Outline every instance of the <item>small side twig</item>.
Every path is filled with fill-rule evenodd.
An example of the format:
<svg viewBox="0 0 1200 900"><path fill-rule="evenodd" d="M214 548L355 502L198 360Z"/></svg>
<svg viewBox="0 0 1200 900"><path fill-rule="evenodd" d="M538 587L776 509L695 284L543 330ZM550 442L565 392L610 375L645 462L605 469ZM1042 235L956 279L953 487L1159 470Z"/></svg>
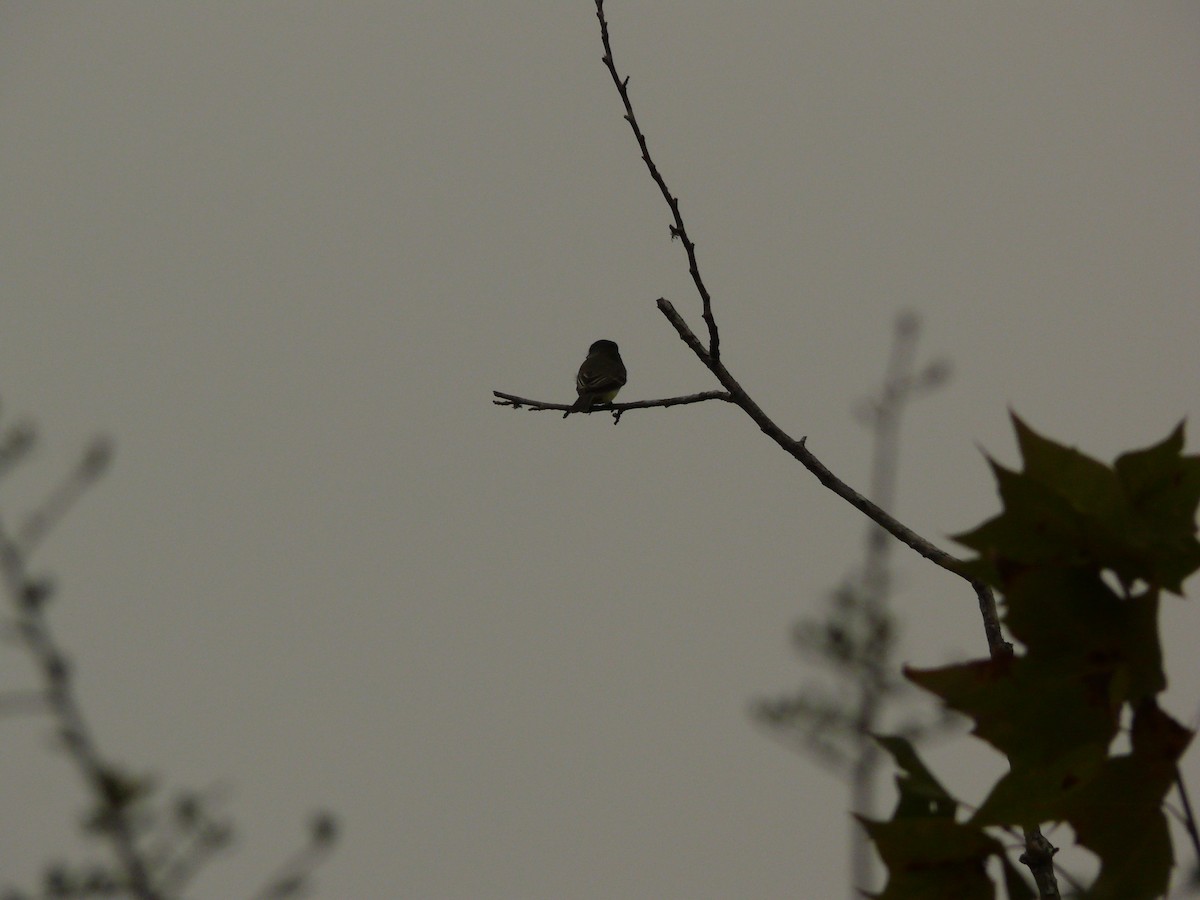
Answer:
<svg viewBox="0 0 1200 900"><path fill-rule="evenodd" d="M2 477L18 463L29 455L35 444L37 439L36 431L31 423L23 422L9 427L0 438L0 477Z"/></svg>
<svg viewBox="0 0 1200 900"><path fill-rule="evenodd" d="M161 873L161 883L165 894L172 897L182 896L187 885L214 856L232 847L235 835L233 824L226 816L217 814L216 806L222 799L226 788L222 785L216 785L202 792L189 791L179 794L171 805L170 814L160 827L155 846L147 854Z"/></svg>
<svg viewBox="0 0 1200 900"><path fill-rule="evenodd" d="M160 900L161 895L154 885L146 861L137 845L123 781L116 769L103 758L77 700L69 661L53 636L44 612L50 591L48 583L31 577L26 569L27 554L67 508L102 472L112 452L106 442L97 442L39 515L24 528L19 542L0 526L0 575L17 615L16 630L46 679L45 701L57 720L63 744L97 798L104 815L104 833L110 835L130 892L140 900Z"/></svg>
<svg viewBox="0 0 1200 900"><path fill-rule="evenodd" d="M312 872L331 850L338 837L338 823L331 814L322 812L315 815L310 824L309 840L294 856L283 863L262 889L253 895L253 900L282 900L286 898L299 896L306 890Z"/></svg>

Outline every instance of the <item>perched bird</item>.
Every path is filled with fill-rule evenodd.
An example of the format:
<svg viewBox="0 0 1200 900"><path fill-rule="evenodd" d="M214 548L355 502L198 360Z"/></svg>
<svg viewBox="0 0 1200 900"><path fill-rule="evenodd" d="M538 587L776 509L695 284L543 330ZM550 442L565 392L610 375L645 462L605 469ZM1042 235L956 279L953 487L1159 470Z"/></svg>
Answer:
<svg viewBox="0 0 1200 900"><path fill-rule="evenodd" d="M579 398L564 417L572 412L587 412L597 405L612 402L627 379L627 373L616 344L610 340L598 340L592 344L576 378L576 387Z"/></svg>

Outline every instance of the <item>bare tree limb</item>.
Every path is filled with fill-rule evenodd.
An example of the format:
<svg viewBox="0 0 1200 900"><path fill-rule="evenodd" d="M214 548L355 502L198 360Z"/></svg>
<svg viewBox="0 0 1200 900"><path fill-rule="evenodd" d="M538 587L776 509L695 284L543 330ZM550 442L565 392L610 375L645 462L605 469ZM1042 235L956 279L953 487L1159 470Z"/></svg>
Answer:
<svg viewBox="0 0 1200 900"><path fill-rule="evenodd" d="M709 347L705 348L670 302L662 297L657 302L658 307L684 341L729 392L730 401L742 408L764 433L805 466L825 485L897 538L937 565L968 580L980 598L981 607L995 607L990 588L961 573L961 561L927 541L840 480L805 447L805 438L794 439L773 422L740 385L720 360L718 335L710 297L699 272L694 250L680 212L678 198L672 195L649 152L645 137L637 122L628 92L628 79L621 77L614 63L607 23L603 8L604 0L596 0L604 53L603 61L610 72L626 110L625 116L633 131L649 173L659 188L674 217L673 234L681 239L687 253L690 271L702 301L703 317L709 329ZM1012 649L1000 636L998 618L994 613L990 616L985 613L985 629L990 647Z"/></svg>
<svg viewBox="0 0 1200 900"><path fill-rule="evenodd" d="M585 414L590 412L613 411L615 419L619 421L621 415L627 410L674 406L698 403L713 400L732 402L730 394L723 391L709 391L677 397L619 403L601 404L590 409L576 412ZM493 390L493 395L498 399L493 401L494 405L511 407L515 409L527 408L533 411L551 410L568 412L572 410L572 404L557 403L535 400Z"/></svg>
<svg viewBox="0 0 1200 900"><path fill-rule="evenodd" d="M0 526L0 576L16 613L16 631L36 662L45 681L45 701L56 719L63 745L93 792L104 815L103 833L110 836L131 894L141 900L162 900L136 841L128 806L133 793L129 781L103 757L75 695L70 663L53 636L44 612L49 593L48 584L30 576L26 567L27 551L49 530L63 512L101 473L111 453L107 444L96 443L38 517L24 529L20 544Z"/></svg>
<svg viewBox="0 0 1200 900"><path fill-rule="evenodd" d="M608 27L603 8L603 0L596 0L597 16L599 20L604 54L602 59L612 78L625 108L625 118L632 130L640 148L643 160L670 209L674 219L671 229L671 236L680 240L686 252L689 264L689 271L702 302L702 317L707 325L709 341L708 353L715 361L720 359L720 345L718 329L712 312L710 295L699 272L694 243L690 238L680 212L678 198L671 193L649 152L646 139L636 119L628 92L628 78L621 79L615 66L609 36Z"/></svg>
<svg viewBox="0 0 1200 900"><path fill-rule="evenodd" d="M773 421L749 396L721 361L708 354L688 325L666 298L659 298L656 305L676 330L680 337L708 368L731 396L731 401L743 409L765 434L814 474L823 485L845 500L899 540L938 566L968 581L978 596L987 640L993 657L1011 655L1013 647L1002 637L993 594L988 586L964 573L962 561L934 545L838 478L806 448L806 438L794 439Z"/></svg>
<svg viewBox="0 0 1200 900"><path fill-rule="evenodd" d="M617 88L649 174L659 188L673 215L672 234L680 238L687 253L690 272L702 302L703 316L709 330L709 347L705 348L670 302L662 297L657 302L658 308L693 352L709 369L729 393L731 401L741 407L766 435L813 473L821 483L862 512L895 537L940 567L967 580L978 596L988 645L993 656L1012 655L1012 646L1003 639L991 588L962 571L962 561L935 546L839 479L805 447L805 438L794 439L775 423L749 396L723 364L719 355L719 340L710 296L700 275L693 244L688 237L676 197L672 195L649 152L645 137L636 121L628 91L628 79L621 77L614 63L603 0L595 0L604 51L603 60Z"/></svg>
<svg viewBox="0 0 1200 900"><path fill-rule="evenodd" d="M36 442L37 436L36 431L31 423L25 422L8 427L0 438L0 478L19 462L28 456Z"/></svg>

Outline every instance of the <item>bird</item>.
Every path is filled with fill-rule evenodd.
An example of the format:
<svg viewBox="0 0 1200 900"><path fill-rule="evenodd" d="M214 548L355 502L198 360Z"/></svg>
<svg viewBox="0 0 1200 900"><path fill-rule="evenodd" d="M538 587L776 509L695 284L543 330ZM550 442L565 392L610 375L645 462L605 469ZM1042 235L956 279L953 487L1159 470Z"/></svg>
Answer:
<svg viewBox="0 0 1200 900"><path fill-rule="evenodd" d="M576 387L579 398L565 414L564 418L572 412L589 412L595 405L611 403L627 380L627 372L616 343L610 340L603 339L594 342L589 348L588 353L577 374Z"/></svg>

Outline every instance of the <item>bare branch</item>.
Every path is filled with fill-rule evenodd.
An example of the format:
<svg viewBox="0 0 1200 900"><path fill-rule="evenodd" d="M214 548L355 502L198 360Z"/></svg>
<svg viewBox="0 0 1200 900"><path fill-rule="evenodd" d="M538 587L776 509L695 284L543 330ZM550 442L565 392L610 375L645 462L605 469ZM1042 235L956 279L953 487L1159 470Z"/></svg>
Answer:
<svg viewBox="0 0 1200 900"><path fill-rule="evenodd" d="M0 439L0 478L18 463L28 456L36 442L37 435L33 425L28 422L22 422L9 427Z"/></svg>
<svg viewBox="0 0 1200 900"><path fill-rule="evenodd" d="M261 889L253 895L254 900L281 900L285 898L301 896L308 888L313 870L319 866L338 839L339 826L336 819L329 813L319 812L311 818L308 842L292 857L284 862Z"/></svg>
<svg viewBox="0 0 1200 900"><path fill-rule="evenodd" d="M708 391L695 394L668 398L620 403L601 404L585 411L575 411L583 413L609 411L613 412L617 421L626 410L677 406L715 400L733 402L731 395L723 391ZM510 407L516 409L527 408L533 411L548 410L570 412L573 404L558 403L535 400L493 390L493 395L499 399L493 401L495 405Z"/></svg>
<svg viewBox="0 0 1200 900"><path fill-rule="evenodd" d="M711 306L711 299L699 271L693 242L689 238L680 212L678 198L672 195L649 152L645 136L637 122L628 91L628 78L621 77L614 63L603 0L595 0L604 54L602 59L612 78L626 111L625 117L632 129L648 171L667 203L674 219L672 235L680 238L687 252L689 269L702 301L703 317L708 328L709 345L706 349L668 300L659 297L657 306L688 346L729 392L729 400L742 408L766 434L813 473L821 483L858 509L895 537L937 565L967 580L978 595L987 641L992 655L1011 656L1012 646L1003 639L991 588L962 572L962 562L929 542L840 480L805 447L805 438L794 439L776 425L750 397L721 363L719 351L719 338ZM936 370L930 380L939 380L944 374Z"/></svg>
<svg viewBox="0 0 1200 900"><path fill-rule="evenodd" d="M40 507L29 515L16 536L15 543L22 555L28 556L86 490L101 476L111 461L113 451L111 442L107 438L96 437L75 468L50 494Z"/></svg>
<svg viewBox="0 0 1200 900"><path fill-rule="evenodd" d="M615 66L603 4L604 0L596 0L597 14L600 24L604 55L602 59L610 74L621 98L626 112L625 117L633 132L650 175L660 190L671 211L674 220L670 230L672 237L680 240L687 255L690 273L702 302L702 317L707 325L709 341L708 354L714 359L720 359L720 347L719 334L711 306L711 298L698 269L694 242L690 239L680 212L678 198L671 193L664 179L650 155L645 136L638 123L631 104L628 89L628 77L621 79Z"/></svg>
<svg viewBox="0 0 1200 900"><path fill-rule="evenodd" d="M839 479L805 447L806 438L794 439L778 426L749 396L720 360L715 359L705 351L699 340L669 301L661 297L657 302L658 307L683 340L729 392L732 402L741 407L763 432L814 474L821 483L867 516L899 540L938 566L968 581L978 596L984 620L985 632L992 655L1011 655L1012 647L1002 637L993 594L988 586L962 572L962 561L941 549L916 533L864 496Z"/></svg>
<svg viewBox="0 0 1200 900"><path fill-rule="evenodd" d="M64 746L98 800L98 808L103 811L105 824L103 832L111 837L130 892L140 900L159 900L161 895L154 886L146 862L137 845L126 792L119 789L126 783L101 754L76 698L70 664L51 632L45 613L46 585L28 576L25 555L20 546L0 526L0 575L17 615L17 631L41 671L46 684L45 693L46 702L57 721ZM72 501L82 486L90 483L98 471L95 461L86 460L75 476L80 480L65 495ZM61 512L62 502L50 505Z"/></svg>

